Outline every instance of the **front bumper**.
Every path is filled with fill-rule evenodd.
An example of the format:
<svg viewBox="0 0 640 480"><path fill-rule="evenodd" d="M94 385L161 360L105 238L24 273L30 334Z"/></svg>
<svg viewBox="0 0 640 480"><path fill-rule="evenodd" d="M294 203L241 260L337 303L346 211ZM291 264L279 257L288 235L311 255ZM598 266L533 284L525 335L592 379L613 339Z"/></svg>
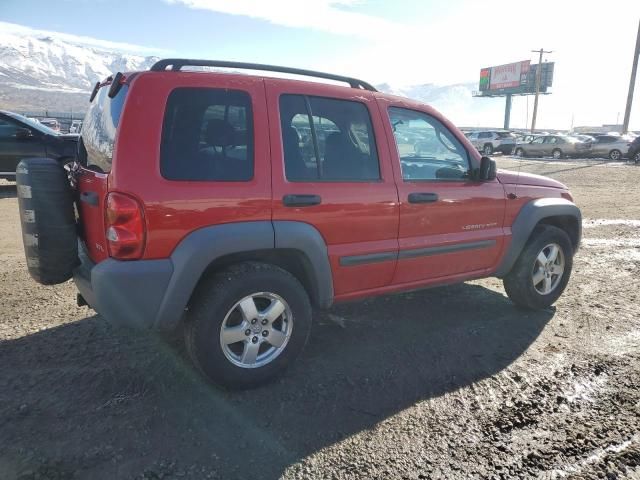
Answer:
<svg viewBox="0 0 640 480"><path fill-rule="evenodd" d="M122 261L108 259L96 264L87 256L83 243L79 242L79 256L81 263L74 271L73 279L80 293L92 308L112 324L142 329L167 330L176 323L168 326L159 322L159 314L173 270L172 262L168 259L152 260Z"/></svg>

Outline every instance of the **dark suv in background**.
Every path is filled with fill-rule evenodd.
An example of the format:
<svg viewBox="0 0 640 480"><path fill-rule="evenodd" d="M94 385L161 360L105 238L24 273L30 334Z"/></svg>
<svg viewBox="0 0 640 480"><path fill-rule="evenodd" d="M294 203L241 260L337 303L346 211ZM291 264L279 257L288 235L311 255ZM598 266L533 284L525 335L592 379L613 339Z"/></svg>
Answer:
<svg viewBox="0 0 640 480"><path fill-rule="evenodd" d="M15 113L0 110L0 178L14 180L16 176L16 167L22 158L37 157L46 157L62 161L73 160L76 154L78 134L61 134L37 122Z"/></svg>

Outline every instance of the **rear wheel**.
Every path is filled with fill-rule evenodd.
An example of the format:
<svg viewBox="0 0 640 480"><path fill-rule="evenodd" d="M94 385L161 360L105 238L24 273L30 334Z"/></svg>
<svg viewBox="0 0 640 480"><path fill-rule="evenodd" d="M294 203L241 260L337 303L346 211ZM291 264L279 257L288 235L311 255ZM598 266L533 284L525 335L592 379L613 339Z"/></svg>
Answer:
<svg viewBox="0 0 640 480"><path fill-rule="evenodd" d="M610 159L615 161L620 160L620 159L622 156L621 152L618 150L614 149L609 153L609 157Z"/></svg>
<svg viewBox="0 0 640 480"><path fill-rule="evenodd" d="M635 165L640 164L640 151L638 151L633 157L634 163L637 164Z"/></svg>
<svg viewBox="0 0 640 480"><path fill-rule="evenodd" d="M552 153L553 158L556 159L561 159L563 156L563 152L559 149L554 149Z"/></svg>
<svg viewBox="0 0 640 480"><path fill-rule="evenodd" d="M548 225L539 225L535 229L512 270L503 280L506 293L515 304L529 309L541 309L552 305L560 296L564 290L569 280L572 268L573 248L568 235L562 230L556 227Z"/></svg>
<svg viewBox="0 0 640 480"><path fill-rule="evenodd" d="M484 155L491 155L493 152L493 148L492 144L488 143L483 146L483 150L482 151Z"/></svg>
<svg viewBox="0 0 640 480"><path fill-rule="evenodd" d="M281 268L271 265L251 262L236 265L205 280L195 292L185 324L185 340L190 357L203 374L219 385L230 388L251 388L266 382L276 376L301 353L308 338L311 326L311 307L307 293L296 278Z"/></svg>

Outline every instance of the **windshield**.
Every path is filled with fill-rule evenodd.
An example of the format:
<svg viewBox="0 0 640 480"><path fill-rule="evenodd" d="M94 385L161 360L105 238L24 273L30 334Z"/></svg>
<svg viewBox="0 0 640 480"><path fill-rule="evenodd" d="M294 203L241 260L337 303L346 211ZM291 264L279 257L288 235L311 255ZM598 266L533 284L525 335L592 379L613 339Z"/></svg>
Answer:
<svg viewBox="0 0 640 480"><path fill-rule="evenodd" d="M31 128L35 129L42 133L50 135L59 135L59 133L46 126L39 123L33 120L18 114L14 113L6 112L7 115L25 124Z"/></svg>

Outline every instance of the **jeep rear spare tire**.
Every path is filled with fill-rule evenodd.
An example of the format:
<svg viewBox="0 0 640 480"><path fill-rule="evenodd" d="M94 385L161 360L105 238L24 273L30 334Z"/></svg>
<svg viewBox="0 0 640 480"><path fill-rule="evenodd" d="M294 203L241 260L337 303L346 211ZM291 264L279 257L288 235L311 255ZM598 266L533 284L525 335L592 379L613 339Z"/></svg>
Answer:
<svg viewBox="0 0 640 480"><path fill-rule="evenodd" d="M18 165L16 172L17 192L25 253L28 270L33 279L44 285L51 285L65 282L71 278L73 270L79 263L77 250L76 225L72 191L64 168L55 160L47 158L31 158L22 160Z"/></svg>

